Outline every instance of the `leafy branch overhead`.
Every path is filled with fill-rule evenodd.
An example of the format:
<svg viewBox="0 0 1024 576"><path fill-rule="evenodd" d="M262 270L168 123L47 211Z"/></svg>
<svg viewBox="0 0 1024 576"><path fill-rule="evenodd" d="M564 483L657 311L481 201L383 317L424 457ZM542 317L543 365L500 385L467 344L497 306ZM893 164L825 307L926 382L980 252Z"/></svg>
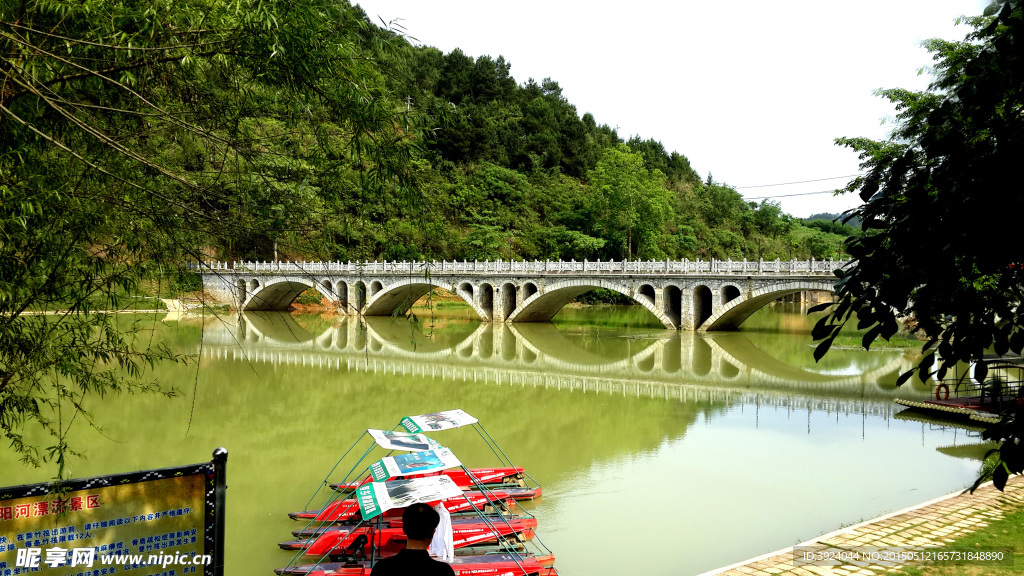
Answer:
<svg viewBox="0 0 1024 576"><path fill-rule="evenodd" d="M173 1L156 3L128 3L99 0L30 0L0 4L0 277L0 431L29 464L48 458L62 464L70 450L64 438L70 421L85 411L84 397L112 391L173 390L145 376L149 366L163 360L183 360L165 348L137 337L138 327L99 311L122 309L145 277L176 281L179 266L212 246L231 246L257 236L272 240L290 230L316 225L340 181L353 178L366 193L409 195L410 160L422 140L414 120L390 94L378 62L406 41L371 25L345 2ZM29 441L34 426L53 438L48 452ZM56 315L25 315L57 311Z"/></svg>
<svg viewBox="0 0 1024 576"><path fill-rule="evenodd" d="M933 40L926 43L934 58L935 79L927 91L883 90L880 94L895 105L899 124L888 141L841 137L836 143L858 152L865 174L849 183L846 190L858 193L865 204L844 216L861 219L863 234L847 240L846 249L856 262L837 276L838 303L814 328L813 338L821 340L814 357L819 358L828 350L841 327L856 317L858 329L868 329L862 342L866 348L876 339L894 335L903 316L914 317L917 331L926 337L923 360L899 379L901 385L916 372L920 380L945 378L960 363L975 363L974 378L983 383L989 375L982 361L989 349L999 356L1024 351L1024 322L1019 305L1024 299L1024 264L1019 247L1019 231L1012 220L1024 212L1018 172L1024 151L1024 43L1024 19L1021 2L1004 0L992 5L985 16L966 19L974 29L962 42ZM1022 405L1004 415L1004 425L989 432L991 437L1003 441L1000 457L1010 473L1024 472ZM994 475L1000 488L1006 474Z"/></svg>

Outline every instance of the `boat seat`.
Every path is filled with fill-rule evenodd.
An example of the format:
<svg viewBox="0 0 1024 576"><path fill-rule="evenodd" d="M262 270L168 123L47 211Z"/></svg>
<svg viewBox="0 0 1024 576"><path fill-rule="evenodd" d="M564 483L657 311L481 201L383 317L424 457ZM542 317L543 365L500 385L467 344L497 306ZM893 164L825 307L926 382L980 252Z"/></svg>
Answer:
<svg viewBox="0 0 1024 576"><path fill-rule="evenodd" d="M360 565L357 561L366 559L366 555L365 548L369 540L366 534L359 534L353 541L341 554L331 554L329 557L332 562L345 562L346 566L353 565Z"/></svg>

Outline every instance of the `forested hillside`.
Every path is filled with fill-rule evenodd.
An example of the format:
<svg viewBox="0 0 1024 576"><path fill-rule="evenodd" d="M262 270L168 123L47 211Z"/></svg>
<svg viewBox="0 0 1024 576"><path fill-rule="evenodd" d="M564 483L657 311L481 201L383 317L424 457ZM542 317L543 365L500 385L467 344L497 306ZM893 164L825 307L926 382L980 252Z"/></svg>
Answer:
<svg viewBox="0 0 1024 576"><path fill-rule="evenodd" d="M846 230L809 225L782 213L775 202L746 203L735 190L700 177L683 154L666 151L660 142L635 136L627 141L587 112L581 116L553 79L517 81L511 74L511 64L500 56L469 56L458 50L445 54L433 47L413 46L397 33L362 25L359 36L367 56L380 62L390 101L424 128L402 186L377 195L359 187L359 174L371 167L364 163L355 164L338 185L316 199L321 206L300 210L305 220L282 226L278 233L253 237L223 249L223 258L273 259L273 241L282 244L281 258L358 259L542 259L777 258L840 257ZM369 22L357 6L350 11L351 19Z"/></svg>
<svg viewBox="0 0 1024 576"><path fill-rule="evenodd" d="M242 0L217 5L181 0L150 9L93 0L77 3L57 1L4 4L3 148L0 152L5 222L16 224L2 246L14 255L42 232L62 239L55 252L80 244L123 261L172 263L200 256L224 259L495 259L826 258L839 256L846 230L817 223L809 226L785 214L773 202L748 203L733 189L701 177L683 154L667 151L657 139L634 136L627 140L590 114L580 114L553 79L517 81L506 59L412 45L400 34L372 25L363 11L344 2L255 4ZM81 262L109 265L113 260L87 258Z"/></svg>

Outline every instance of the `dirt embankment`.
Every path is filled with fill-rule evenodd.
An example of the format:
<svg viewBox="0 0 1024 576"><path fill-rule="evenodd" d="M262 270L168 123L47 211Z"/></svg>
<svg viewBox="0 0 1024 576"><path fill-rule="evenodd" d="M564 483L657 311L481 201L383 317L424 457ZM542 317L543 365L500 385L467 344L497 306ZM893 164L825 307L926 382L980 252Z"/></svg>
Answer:
<svg viewBox="0 0 1024 576"><path fill-rule="evenodd" d="M300 303L297 298L289 307L289 311L293 313L316 313L320 314L336 312L336 306L325 297L322 297L319 303Z"/></svg>

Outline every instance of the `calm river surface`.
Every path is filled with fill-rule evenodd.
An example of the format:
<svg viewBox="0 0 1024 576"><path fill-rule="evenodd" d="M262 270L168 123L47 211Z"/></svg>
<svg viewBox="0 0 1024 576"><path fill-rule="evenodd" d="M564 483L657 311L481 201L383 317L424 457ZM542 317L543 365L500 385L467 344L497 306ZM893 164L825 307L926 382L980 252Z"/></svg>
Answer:
<svg viewBox="0 0 1024 576"><path fill-rule="evenodd" d="M157 337L198 358L199 365L161 367L155 376L183 392L176 400L153 396L110 397L91 405L100 432L78 423L73 444L87 451L88 460L73 461L71 474L78 477L206 461L217 446L228 448L228 575L269 575L292 557L276 546L298 527L285 514L302 508L339 457L366 428L393 428L403 416L460 408L477 417L510 457L543 485L545 494L533 509L539 521L538 534L557 556L556 566L564 576L619 574L678 575L695 574L804 541L822 533L964 488L974 479L979 463L967 457L979 441L964 431L907 419L890 400L896 395L925 397L926 388L894 389L895 378L914 358L901 351L833 350L820 364L814 364L807 317L791 307L772 305L750 319L742 332L706 335L666 331L646 320L642 309L600 308L562 311L554 324L484 325L459 311L419 321L255 314L223 319L171 318L155 323ZM456 429L434 435L472 467L497 463L474 432ZM54 471L24 469L6 450L0 453L0 485L46 481Z"/></svg>

